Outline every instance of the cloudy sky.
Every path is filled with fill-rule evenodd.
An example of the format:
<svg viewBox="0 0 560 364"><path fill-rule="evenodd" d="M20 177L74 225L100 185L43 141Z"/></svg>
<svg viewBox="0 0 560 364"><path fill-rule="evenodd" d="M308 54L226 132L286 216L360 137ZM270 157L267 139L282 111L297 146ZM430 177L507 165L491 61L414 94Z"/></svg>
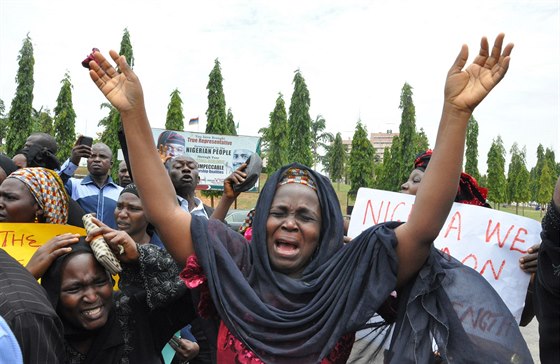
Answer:
<svg viewBox="0 0 560 364"><path fill-rule="evenodd" d="M473 114L479 123L479 156L481 172L485 173L487 153L493 139L500 135L508 151L514 142L527 149L527 166L535 166L537 145L553 149L560 161L560 6L558 0L507 1L501 0L440 1L318 0L251 1L247 0L203 1L99 1L95 2L0 0L0 96L9 110L16 89L17 58L27 33L34 45L35 69L34 107L54 109L64 74L69 72L73 86L73 102L77 117L76 132L93 136L99 129L96 123L108 113L99 106L105 100L94 86L81 63L94 46L106 52L110 49L119 50L124 28L129 30L135 58L134 69L142 81L150 121L153 127L163 127L171 92L177 88L181 94L186 119L199 116L201 124L186 130L204 132L208 76L217 57L221 61L227 107L231 107L241 135L257 135L258 129L267 125L278 94L282 92L288 108L293 90L293 71L300 69L310 90L312 119L321 114L326 119L328 132L341 132L344 138L351 137L357 120L361 119L371 133L397 129L400 121L400 91L406 81L413 87L417 128L424 128L433 147L441 109L445 76L463 43L469 45L471 62L478 49L481 36L486 35L492 41L498 32L506 32L506 40L515 43L509 74Z"/></svg>

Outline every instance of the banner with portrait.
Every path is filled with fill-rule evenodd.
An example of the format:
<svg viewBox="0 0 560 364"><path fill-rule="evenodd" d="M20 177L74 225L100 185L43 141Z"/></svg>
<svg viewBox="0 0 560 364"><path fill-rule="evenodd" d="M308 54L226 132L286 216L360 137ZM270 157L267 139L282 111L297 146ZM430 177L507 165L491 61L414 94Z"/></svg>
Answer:
<svg viewBox="0 0 560 364"><path fill-rule="evenodd" d="M164 149L168 156L174 157L180 155L187 155L193 158L198 164L200 180L197 190L223 190L223 181L235 170L248 159L252 153L260 153L260 138L252 136L239 136L208 134L186 131L180 132L156 128L151 128L156 146ZM256 184L249 192L258 192L258 180Z"/></svg>

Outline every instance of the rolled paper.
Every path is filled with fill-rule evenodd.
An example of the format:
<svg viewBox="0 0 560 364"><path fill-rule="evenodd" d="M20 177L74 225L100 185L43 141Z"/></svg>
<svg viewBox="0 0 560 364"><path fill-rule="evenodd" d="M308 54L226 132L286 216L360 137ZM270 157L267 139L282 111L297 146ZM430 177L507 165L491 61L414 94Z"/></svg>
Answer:
<svg viewBox="0 0 560 364"><path fill-rule="evenodd" d="M90 244L90 245L97 260L113 275L123 271L119 261L111 250L108 245L105 241L102 235L94 237ZM85 214L82 218L85 228L88 233L94 229L99 227L92 222L93 214ZM124 253L124 247L119 244L119 252L120 254Z"/></svg>

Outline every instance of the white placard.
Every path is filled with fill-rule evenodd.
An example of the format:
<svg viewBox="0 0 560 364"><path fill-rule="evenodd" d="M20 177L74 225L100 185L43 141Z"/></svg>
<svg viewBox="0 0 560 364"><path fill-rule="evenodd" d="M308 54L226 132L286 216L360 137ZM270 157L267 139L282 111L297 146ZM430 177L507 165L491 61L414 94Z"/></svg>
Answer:
<svg viewBox="0 0 560 364"><path fill-rule="evenodd" d="M527 253L527 249L540 241L541 224L536 220L488 208L458 203L454 203L446 221L433 245L480 273L494 288L508 307L519 323L524 306L530 275L522 271L519 266L519 259ZM348 235L354 237L370 226L388 221L407 221L416 197L405 194L365 188L359 188L355 205L352 212ZM429 223L428 216L425 223Z"/></svg>

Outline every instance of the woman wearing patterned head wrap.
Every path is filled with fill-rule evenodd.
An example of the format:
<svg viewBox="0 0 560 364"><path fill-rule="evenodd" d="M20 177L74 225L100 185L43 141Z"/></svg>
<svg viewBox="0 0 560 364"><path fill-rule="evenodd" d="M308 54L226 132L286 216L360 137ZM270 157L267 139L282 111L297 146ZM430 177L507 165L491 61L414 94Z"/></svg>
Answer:
<svg viewBox="0 0 560 364"><path fill-rule="evenodd" d="M328 179L302 165L286 166L270 177L259 196L253 227L253 241L248 245L243 237L215 219L207 220L192 216L177 205L175 192L156 151L146 113L141 84L122 56L109 52L122 73L118 73L101 54L95 53L90 76L100 90L121 113L131 159L133 176L148 215L169 251L179 263L188 262L183 275L187 285L201 295L200 301L210 297L216 312L204 311L219 324L217 362L292 363L344 362L352 345L354 332L363 326L396 287L408 288L411 300L400 310L400 327L393 339L391 363L428 362L432 354L432 337L436 340L444 360L469 361L474 351L481 362L508 362L514 355L516 360L531 362L530 355L512 315L499 316L507 332L491 333L468 327L470 319L463 324L443 284L449 273L433 257L432 242L438 235L450 211L457 184L451 183L440 187L435 181L447 180L456 181L460 175L467 122L473 110L506 73L513 44L502 47L504 35L500 33L491 49L486 38L482 38L480 51L473 64L464 69L469 51L465 45L447 75L444 105L432 167L425 176L428 186L419 193L407 223L390 222L369 228L347 245L343 244L343 219L336 194ZM492 293L467 310L492 308L501 315L505 305ZM284 179L296 182L298 178L289 178L292 169L303 171L298 180L310 183L283 183ZM456 274L469 275L451 262L447 266L455 269Z"/></svg>
<svg viewBox="0 0 560 364"><path fill-rule="evenodd" d="M480 206L485 207L490 207L486 200L488 189L480 186L474 177L464 172L462 172L460 176L459 184L455 198L455 202ZM407 181L401 185L401 193L416 195L417 189L424 175L432 155L432 150L428 149L428 150L417 155L414 163L414 167Z"/></svg>
<svg viewBox="0 0 560 364"><path fill-rule="evenodd" d="M61 180L57 173L49 169L36 167L38 168L25 168L15 171L9 175L2 185L1 189L3 196L12 196L14 191L18 191L17 199L4 197L4 203L0 207L0 217L1 221L12 222L41 222L57 224L66 224L68 217L68 204L69 198ZM17 202L26 201L29 205L14 204L14 199ZM27 208L24 212L23 207L29 207L31 204L31 209Z"/></svg>
<svg viewBox="0 0 560 364"><path fill-rule="evenodd" d="M0 222L42 223L59 224L66 224L68 217L68 204L69 198L57 173L49 169L36 167L20 169L10 174L0 186ZM29 263L29 267L36 267L37 271L28 268L34 276L42 273L55 258L71 251L70 245L78 242L78 235L67 233L53 238L38 248Z"/></svg>

